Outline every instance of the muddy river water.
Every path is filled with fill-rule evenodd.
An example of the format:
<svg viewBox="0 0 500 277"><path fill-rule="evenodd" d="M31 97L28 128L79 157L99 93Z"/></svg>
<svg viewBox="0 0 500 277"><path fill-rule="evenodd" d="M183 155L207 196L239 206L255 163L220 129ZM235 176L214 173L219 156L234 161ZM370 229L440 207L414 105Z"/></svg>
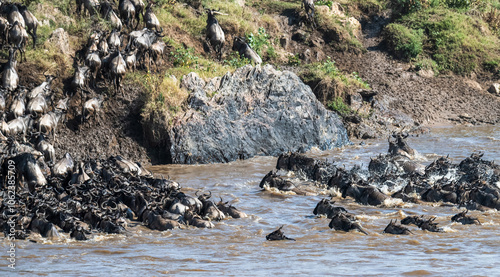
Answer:
<svg viewBox="0 0 500 277"><path fill-rule="evenodd" d="M263 176L275 167L276 157L257 157L250 160L211 165L177 165L155 166L150 169L169 177L180 183L186 193L194 195L197 190L211 191L215 198L221 197L249 215L243 219L231 219L218 222L214 229L178 229L164 232L152 231L141 226L132 227L123 235L95 235L91 241L77 242L69 239L58 242L40 240L37 244L27 241L16 241L16 270L7 267L7 242L1 238L0 249L0 276L53 276L158 276L162 275L239 276L301 275L323 276L328 275L373 276L377 275L500 276L500 213L472 211L471 215L479 218L483 225L463 225L451 222L450 217L459 211L456 207L433 204L419 205L406 203L387 207L360 206L349 199L337 199L336 205L341 205L358 217L362 225L370 234L337 232L328 228L328 219L315 217L312 212L315 206L324 196L295 196L261 191L258 185ZM408 139L409 144L423 155L422 163L428 164L441 155L449 155L456 163L476 151L484 151L484 159L500 162L500 127L448 127L432 128L431 133ZM322 152L312 150L310 155L335 161L348 167L357 164L367 166L370 158L387 151L388 145L386 140L375 140L360 146L358 142L342 149ZM396 236L381 233L390 220L413 214L437 216L436 222L445 229L444 233L424 232L413 226L409 227L414 235ZM283 224L285 235L297 241L266 241L265 236Z"/></svg>

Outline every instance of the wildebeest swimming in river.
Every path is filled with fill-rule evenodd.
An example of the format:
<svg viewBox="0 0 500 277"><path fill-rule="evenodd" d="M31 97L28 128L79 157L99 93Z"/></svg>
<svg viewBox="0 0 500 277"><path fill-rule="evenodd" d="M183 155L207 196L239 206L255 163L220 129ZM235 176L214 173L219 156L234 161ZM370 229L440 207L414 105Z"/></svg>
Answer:
<svg viewBox="0 0 500 277"><path fill-rule="evenodd" d="M472 224L481 225L480 221L476 218L469 216L466 215L468 211L469 210L465 210L465 211L459 213L455 215L450 219L455 222L459 222L465 225L466 224Z"/></svg>
<svg viewBox="0 0 500 277"><path fill-rule="evenodd" d="M442 228L437 227L438 223L433 222L436 218L437 217L433 217L429 219L424 219L422 214L421 216L409 216L400 221L402 224L407 225L411 224L415 225L423 230L426 230L432 232L443 232Z"/></svg>
<svg viewBox="0 0 500 277"><path fill-rule="evenodd" d="M341 207L337 207L333 205L336 201L330 201L326 199L322 199L316 206L313 212L313 214L318 215L325 215L330 219L337 215L341 213L348 214L347 210L345 208Z"/></svg>
<svg viewBox="0 0 500 277"><path fill-rule="evenodd" d="M355 222L343 213L341 213L334 216L329 224L329 226L331 229L343 231L348 232L351 230L357 230L362 233L366 235L368 235L368 233L363 229L359 223Z"/></svg>
<svg viewBox="0 0 500 277"><path fill-rule="evenodd" d="M396 224L397 222L397 220L394 221L394 222L391 220L384 230L384 233L393 234L400 235L398 234L404 235L408 235L413 233L407 228L401 225Z"/></svg>
<svg viewBox="0 0 500 277"><path fill-rule="evenodd" d="M276 230L266 236L266 240L291 240L295 241L295 239L291 238L285 236L283 232L281 231L284 226L281 226Z"/></svg>

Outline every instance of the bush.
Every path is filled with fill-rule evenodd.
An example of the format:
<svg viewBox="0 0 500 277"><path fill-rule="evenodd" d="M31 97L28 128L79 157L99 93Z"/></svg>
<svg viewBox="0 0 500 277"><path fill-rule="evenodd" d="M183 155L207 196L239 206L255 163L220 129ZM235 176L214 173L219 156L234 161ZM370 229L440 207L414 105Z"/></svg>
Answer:
<svg viewBox="0 0 500 277"><path fill-rule="evenodd" d="M327 105L328 108L336 112L340 115L342 116L346 116L351 114L354 112L353 111L348 105L344 103L344 101L342 97L335 97L334 99L330 101Z"/></svg>
<svg viewBox="0 0 500 277"><path fill-rule="evenodd" d="M422 43L423 37L423 30L413 30L406 27L400 24L392 23L387 25L384 31L384 38L389 49L396 57L406 60L410 60L417 57L421 53L423 49Z"/></svg>
<svg viewBox="0 0 500 277"><path fill-rule="evenodd" d="M231 52L229 56L225 61L224 59L224 63L234 68L239 68L246 65L251 63L252 62L248 59L244 57L242 57L236 52Z"/></svg>
<svg viewBox="0 0 500 277"><path fill-rule="evenodd" d="M475 1L469 0L446 0L444 1L447 6L451 8L462 9L468 10L474 2Z"/></svg>
<svg viewBox="0 0 500 277"><path fill-rule="evenodd" d="M190 67L194 66L197 67L198 63L198 58L194 53L194 49L192 48L178 48L173 51L170 54L173 60L173 65L175 66L186 67Z"/></svg>
<svg viewBox="0 0 500 277"><path fill-rule="evenodd" d="M423 5L421 0L391 0L391 5L396 13L397 14L404 15L418 11L422 9Z"/></svg>
<svg viewBox="0 0 500 277"><path fill-rule="evenodd" d="M258 30L257 34L255 34L251 33L246 36L248 43L251 48L256 51L258 55L262 57L262 50L264 50L264 47L269 47L269 40L270 36L267 34L265 29L261 27Z"/></svg>

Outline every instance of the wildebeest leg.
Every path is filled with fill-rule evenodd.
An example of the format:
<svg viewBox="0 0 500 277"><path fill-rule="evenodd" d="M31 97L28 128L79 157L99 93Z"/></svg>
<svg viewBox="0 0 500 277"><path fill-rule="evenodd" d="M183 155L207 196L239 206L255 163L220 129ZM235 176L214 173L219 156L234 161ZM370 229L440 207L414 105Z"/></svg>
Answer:
<svg viewBox="0 0 500 277"><path fill-rule="evenodd" d="M36 43L37 39L36 30L37 27L35 26L32 32L30 32L28 33L32 36L33 42L33 49L37 48L36 47Z"/></svg>

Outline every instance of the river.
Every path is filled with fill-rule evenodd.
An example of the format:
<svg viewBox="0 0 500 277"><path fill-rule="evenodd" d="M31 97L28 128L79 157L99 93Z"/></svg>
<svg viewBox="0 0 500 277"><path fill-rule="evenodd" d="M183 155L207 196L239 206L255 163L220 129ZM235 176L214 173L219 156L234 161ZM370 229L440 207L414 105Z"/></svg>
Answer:
<svg viewBox="0 0 500 277"><path fill-rule="evenodd" d="M258 185L263 176L275 167L276 157L257 157L252 159L228 164L154 166L149 169L176 180L188 194L194 195L197 190L211 191L216 201L221 197L249 215L243 219L229 219L216 223L215 229L177 229L163 232L153 231L141 226L130 227L125 235L95 235L91 241L79 242L67 239L56 243L40 239L36 242L16 241L16 270L7 268L7 242L2 240L0 276L32 275L45 276L154 276L168 275L233 276L308 275L373 276L377 275L500 276L500 235L500 213L471 211L471 215L478 217L483 225L463 225L451 222L450 217L460 211L455 207L433 204L419 205L407 203L393 207L375 207L359 205L348 199L337 199L336 205L341 205L356 215L369 235L353 232L349 233L334 231L328 228L328 219L315 217L312 213L315 206L324 196L308 196L286 195L261 191ZM485 126L481 127L448 127L432 128L431 133L408 139L409 144L422 155L422 163L428 164L441 155L449 155L455 163L477 151L484 151L484 159L500 161L500 127ZM312 150L309 155L336 161L349 167L356 163L367 167L370 158L387 151L388 145L386 140L371 140L361 146L358 141L351 146L324 152ZM436 220L446 233L431 233L422 231L413 226L409 227L413 234L408 236L397 236L381 233L390 220L413 214L438 216ZM297 241L266 241L264 236L283 225L284 234Z"/></svg>

